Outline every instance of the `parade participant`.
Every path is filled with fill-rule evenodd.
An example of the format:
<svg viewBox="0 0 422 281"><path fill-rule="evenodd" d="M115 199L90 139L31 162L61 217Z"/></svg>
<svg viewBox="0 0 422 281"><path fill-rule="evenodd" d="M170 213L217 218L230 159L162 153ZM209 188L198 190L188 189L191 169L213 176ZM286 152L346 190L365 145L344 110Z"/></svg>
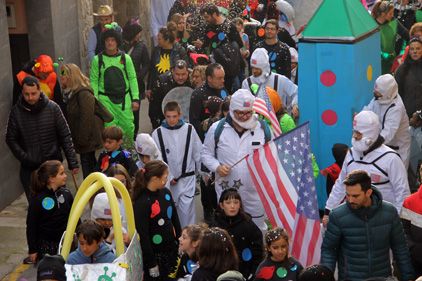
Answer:
<svg viewBox="0 0 422 281"><path fill-rule="evenodd" d="M150 23L151 29L151 38L152 36L154 46L158 45L157 44L158 39L157 39L159 31L162 27L166 26L168 20L167 20L169 13L170 10L175 1L173 0L161 0L159 1L152 1L151 4L150 11L154 11L151 14L151 19Z"/></svg>
<svg viewBox="0 0 422 281"><path fill-rule="evenodd" d="M252 153L254 149L258 149L271 139L271 134L270 129L266 123L259 119L253 110L253 106L255 98L248 90L240 89L231 97L230 106L230 111L227 117L213 124L209 130L206 136L201 155L202 162L211 172L215 173L215 188L218 200L225 189L232 188L238 189L243 201L245 211L250 214L257 226L263 230L266 229L264 208L260 200L253 182L246 166L246 161L239 161L247 155Z"/></svg>
<svg viewBox="0 0 422 281"><path fill-rule="evenodd" d="M374 19L380 27L381 41L381 52L382 74L390 73L393 62L398 52L400 52L401 45L397 46L396 41L398 38L402 38L407 41L409 40L409 36L408 31L397 19L394 19L394 5L392 2L385 0L377 0L372 9L371 14Z"/></svg>
<svg viewBox="0 0 422 281"><path fill-rule="evenodd" d="M46 255L39 263L37 267L37 281L67 281L66 274L65 262L62 256L58 255Z"/></svg>
<svg viewBox="0 0 422 281"><path fill-rule="evenodd" d="M199 17L198 10L195 4L188 0L175 0L168 14L167 21L171 21L173 15L177 13L183 16L194 16Z"/></svg>
<svg viewBox="0 0 422 281"><path fill-rule="evenodd" d="M112 177L118 179L125 187L128 192L132 197L133 191L132 180L128 172L125 167L120 164L114 164L107 172L107 177ZM116 196L118 200L120 209L122 225L127 228L127 221L125 209L124 207L124 203L121 199L121 194L115 189L116 193ZM105 192L105 190L102 191Z"/></svg>
<svg viewBox="0 0 422 281"><path fill-rule="evenodd" d="M348 152L345 159L339 176L334 185L326 203L325 214L323 221L325 226L328 221L328 213L342 202L346 194L345 186L343 182L348 174L352 171L358 169L364 170L370 174L372 184L379 189L382 194L384 200L393 204L396 208L399 214L404 200L410 193L407 178L406 170L400 157L395 151L383 144L383 139L380 135L381 127L378 116L374 113L370 111L362 111L354 117L353 126L352 147Z"/></svg>
<svg viewBox="0 0 422 281"><path fill-rule="evenodd" d="M60 80L62 87L67 94L68 99L67 104L67 120L71 133L73 142L76 152L80 154L81 165L84 179L91 173L95 171L96 162L95 151L102 146L101 134L104 128L104 122L103 118L109 121L114 118L108 111L108 119L104 115L100 117L98 114L100 108L106 110L96 99L90 86L90 81L75 64L62 64L60 74Z"/></svg>
<svg viewBox="0 0 422 281"><path fill-rule="evenodd" d="M250 62L252 70L252 75L243 81L242 86L243 89L251 89L252 84L256 84L260 87L256 94L259 98L263 93L259 92L265 90L265 87L268 86L273 89L279 94L282 104L295 120L299 116L298 101L298 87L292 82L286 76L271 72L270 64L267 50L263 48L258 48L252 53ZM289 66L290 64L290 55L289 57Z"/></svg>
<svg viewBox="0 0 422 281"><path fill-rule="evenodd" d="M403 64L400 65L395 74L395 78L398 85L398 89L407 113L409 119L413 113L417 110L422 109L422 96L419 94L422 93L422 23L420 23L420 30L421 36L418 37L416 36L411 39L409 43L409 52L404 61Z"/></svg>
<svg viewBox="0 0 422 281"><path fill-rule="evenodd" d="M418 190L420 183L418 180L419 174L418 168L421 162L422 158L422 110L417 110L419 111L414 112L409 122L410 125L409 130L411 138L410 154L409 159L410 159L409 164L408 173L409 185L411 193L412 193Z"/></svg>
<svg viewBox="0 0 422 281"><path fill-rule="evenodd" d="M218 276L230 270L237 270L238 266L238 257L234 246L229 234L223 229L217 227L213 227L208 229L204 230L202 239L199 246L198 252L199 262L199 268L193 273L191 281L217 281Z"/></svg>
<svg viewBox="0 0 422 281"><path fill-rule="evenodd" d="M270 70L286 77L290 79L291 75L291 58L288 45L278 39L277 35L279 30L278 22L273 19L266 21L264 26L265 30L265 38L263 41L256 43L256 48L263 48L267 50L268 56L268 62L270 66Z"/></svg>
<svg viewBox="0 0 422 281"><path fill-rule="evenodd" d="M92 220L86 220L77 227L76 232L76 236L78 240L78 248L74 251L70 253L66 262L66 263L72 265L83 264L112 263L116 257L111 248L104 242L104 238L105 234L102 226L96 222Z"/></svg>
<svg viewBox="0 0 422 281"><path fill-rule="evenodd" d="M206 81L206 76L205 74L207 66L203 65L196 65L193 69L191 75L191 83L193 88L196 89L202 86Z"/></svg>
<svg viewBox="0 0 422 281"><path fill-rule="evenodd" d="M131 58L135 69L138 84L139 96L140 100L144 98L146 88L145 84L145 80L149 70L150 58L148 50L145 43L141 39L142 26L139 23L139 18L137 17L129 20L124 26L122 35L124 40L122 48ZM133 111L134 119L134 136L138 135L139 125L139 108Z"/></svg>
<svg viewBox="0 0 422 281"><path fill-rule="evenodd" d="M197 253L204 231L207 227L204 225L191 224L183 228L181 236L179 238L179 252L182 254L180 258L181 261L179 267L177 275L179 277L178 281L190 281L192 275L198 267L198 257Z"/></svg>
<svg viewBox="0 0 422 281"><path fill-rule="evenodd" d="M119 50L122 40L120 32L113 26L103 32L101 39L105 46L105 50L94 57L91 64L90 77L91 83L95 96L110 112L114 117L113 121L106 123L106 126L116 125L122 128L125 138L125 143L133 142L134 137L134 121L133 110L138 110L140 105L139 102L139 95L137 79L135 69L131 57L120 50Z"/></svg>
<svg viewBox="0 0 422 281"><path fill-rule="evenodd" d="M206 135L206 133L209 129L213 123L221 119L222 115L221 108L223 101L221 98L215 96L211 96L206 102L205 109L209 112L210 116L210 117L201 122L202 126L201 127L204 135Z"/></svg>
<svg viewBox="0 0 422 281"><path fill-rule="evenodd" d="M157 80L152 88L152 93L150 97L149 110L149 115L153 129L157 129L165 118L162 111L162 104L163 100L168 93L173 89L180 87L192 87L189 78L189 70L186 61L182 60L177 60L171 67L171 71L163 74L159 75Z"/></svg>
<svg viewBox="0 0 422 281"><path fill-rule="evenodd" d="M57 103L65 115L65 106L62 92L59 81L59 78L54 70L53 61L51 57L47 55L43 54L34 59L27 63L20 72L17 73L13 91L13 104L16 104L22 92L23 84L23 80L28 76L33 76L37 78L39 82L40 86L40 90L51 100Z"/></svg>
<svg viewBox="0 0 422 281"><path fill-rule="evenodd" d="M416 272L416 276L422 276L422 207L422 184L417 191L405 199L402 210L400 214L405 234L406 234L407 246L409 247L410 255L412 262L414 268ZM420 169L421 165L418 168L419 179L420 179L422 170Z"/></svg>
<svg viewBox="0 0 422 281"><path fill-rule="evenodd" d="M32 171L36 170L41 164L47 160L63 160L61 150L62 148L67 159L68 167L74 174L78 173L78 164L71 137L71 133L62 112L57 104L49 100L41 91L38 79L32 76L28 76L22 80L22 93L17 102L13 107L9 115L6 133L6 142L13 154L21 162L20 175L20 179L28 201L30 197L30 180Z"/></svg>
<svg viewBox="0 0 422 281"><path fill-rule="evenodd" d="M299 261L289 255L289 238L287 232L281 228L277 227L270 230L265 234L265 238L267 257L259 266L256 272L256 276L255 281L275 281L288 280L297 281L300 274L303 268Z"/></svg>
<svg viewBox="0 0 422 281"><path fill-rule="evenodd" d="M97 163L96 170L103 173L107 173L108 169L117 164L121 164L128 172L131 177L134 176L138 169L129 151L124 149L122 145L123 141L123 133L122 129L116 126L106 127L103 131L102 136L104 151L100 153Z"/></svg>
<svg viewBox="0 0 422 281"><path fill-rule="evenodd" d="M39 260L46 254L54 255L58 252L59 242L66 228L68 219L73 201L73 197L69 190L65 187L67 177L63 166L60 161L55 160L51 160L43 163L38 169L34 171L31 182L32 196L29 201L26 224L27 224L27 239L29 256L24 261L24 263L35 263Z"/></svg>
<svg viewBox="0 0 422 281"><path fill-rule="evenodd" d="M107 30L106 25L111 24L114 19L114 15L113 8L108 5L100 5L97 12L92 14L99 19L99 22L91 28L88 35L87 44L87 53L88 65L90 65L93 58L104 50L105 46L101 39L102 33ZM119 26L117 29L118 32L123 32Z"/></svg>
<svg viewBox="0 0 422 281"><path fill-rule="evenodd" d="M371 176L363 170L354 170L344 178L343 183L346 187L346 203L336 208L330 213L328 226L323 239L321 250L321 264L326 266L334 272L337 263L339 280L346 280L357 281L372 277L387 277L392 275L392 269L390 255L391 251L401 276L400 280L414 280L414 273L406 243L402 225L396 208L388 202L384 201L380 191L371 185Z"/></svg>
<svg viewBox="0 0 422 281"><path fill-rule="evenodd" d="M196 181L195 173L200 167L200 155L202 144L195 130L192 125L184 122L181 118L181 109L177 102L170 102L165 105L164 109L165 121L163 121L161 126L152 133L152 137L159 148L164 162L168 163L169 172L172 176L169 187L173 197L179 216L180 223L182 227L195 223L196 216L194 200Z"/></svg>
<svg viewBox="0 0 422 281"><path fill-rule="evenodd" d="M290 46L289 50L291 57L291 81L298 85L298 53L296 49L291 47Z"/></svg>
<svg viewBox="0 0 422 281"><path fill-rule="evenodd" d="M223 191L220 197L215 217L215 225L227 231L230 235L237 251L239 259L239 270L245 278L247 280L254 280L256 270L263 258L263 239L261 231L252 220L250 215L246 213L243 209L241 197L236 189L232 188Z"/></svg>
<svg viewBox="0 0 422 281"><path fill-rule="evenodd" d="M398 86L394 78L391 74L386 74L378 77L375 82L374 87L374 97L367 106L362 109L372 111L377 114L381 123L381 130L380 135L384 140L384 144L388 146L397 152L407 168L409 164L410 143L409 122L403 102L398 91Z"/></svg>
<svg viewBox="0 0 422 281"><path fill-rule="evenodd" d="M145 164L152 160L162 160L162 158L161 153L152 137L148 134L142 133L143 134L138 134L135 143L135 150L137 151L139 160L136 164L137 164L138 168L142 168Z"/></svg>
<svg viewBox="0 0 422 281"><path fill-rule="evenodd" d="M144 281L157 280L175 280L175 276L177 271L178 247L177 238L181 233L180 223L176 208L170 191L164 187L167 183L168 167L163 161L154 160L149 162L137 173L134 186L134 206L135 222L138 233L142 233L140 238L144 269Z"/></svg>
<svg viewBox="0 0 422 281"><path fill-rule="evenodd" d="M327 178L326 183L326 192L327 196L329 196L331 192L332 188L336 181L341 171L344 161L345 158L348 152L349 147L345 144L339 143L335 143L331 149L333 157L335 160L335 162L326 168L322 170L321 169L321 174Z"/></svg>

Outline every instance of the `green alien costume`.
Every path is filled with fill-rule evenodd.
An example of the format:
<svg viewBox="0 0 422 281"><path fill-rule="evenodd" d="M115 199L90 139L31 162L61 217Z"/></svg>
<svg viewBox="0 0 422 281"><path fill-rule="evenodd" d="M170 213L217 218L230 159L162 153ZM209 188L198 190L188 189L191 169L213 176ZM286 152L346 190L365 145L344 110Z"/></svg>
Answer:
<svg viewBox="0 0 422 281"><path fill-rule="evenodd" d="M132 102L139 101L139 93L136 74L133 63L130 56L119 51L115 56L108 56L105 52L94 57L91 63L90 77L91 85L98 100L115 116L113 121L105 124L105 126L115 125L120 127L123 131L125 143L133 140L134 134L134 119L132 109Z"/></svg>

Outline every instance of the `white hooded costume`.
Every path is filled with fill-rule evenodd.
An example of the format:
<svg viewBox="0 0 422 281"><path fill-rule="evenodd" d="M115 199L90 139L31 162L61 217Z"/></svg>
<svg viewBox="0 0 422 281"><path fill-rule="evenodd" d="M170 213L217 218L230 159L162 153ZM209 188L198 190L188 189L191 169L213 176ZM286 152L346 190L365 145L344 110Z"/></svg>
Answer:
<svg viewBox="0 0 422 281"><path fill-rule="evenodd" d="M406 167L407 168L409 164L410 146L411 140L409 130L409 120L403 103L398 91L398 86L394 78L391 74L386 74L378 77L375 82L374 90L383 96L377 99L373 98L367 106L365 106L363 110L370 110L377 114L381 123L381 136L385 139L384 144L397 151Z"/></svg>
<svg viewBox="0 0 422 281"><path fill-rule="evenodd" d="M200 170L200 153L202 148L202 144L200 139L192 125L184 122L181 127L175 128L168 128L162 125L152 133L152 138L161 151L163 161L167 163L169 167L169 183L174 179L178 181L173 185L167 185L171 192L176 206L180 222L182 228L187 225L196 223L194 199L196 183L196 178L195 173ZM162 137L160 140L160 133Z"/></svg>
<svg viewBox="0 0 422 281"><path fill-rule="evenodd" d="M142 133L137 135L135 142L135 148L138 154L143 155L149 156L151 160L162 160L162 156L161 153L152 137L148 134ZM142 168L144 165L141 160L136 163L138 167L138 168Z"/></svg>
<svg viewBox="0 0 422 281"><path fill-rule="evenodd" d="M293 105L298 105L298 87L289 79L283 75L271 72L271 69L267 50L263 48L257 48L251 55L250 63L251 67L257 68L262 70L262 74L258 77L251 76L245 79L242 83L242 88L250 90L252 84L257 84L261 89L265 89L265 86L268 86L276 90L280 97L283 105L286 109L290 115ZM259 91L258 91L257 95L260 96Z"/></svg>
<svg viewBox="0 0 422 281"><path fill-rule="evenodd" d="M230 103L229 119L234 119L238 125L244 128L248 128L239 137L239 134L226 119L216 148L215 133L218 125L220 121L214 123L210 128L206 136L203 146L201 156L202 163L212 172L215 172L215 186L218 200L223 190L229 188L236 188L241 196L244 210L252 216L253 220L262 231L266 229L264 208L248 171L246 161L242 161L231 168L229 175L223 178L216 172L221 163L230 167L237 162L258 148L265 144L265 134L263 129L255 114L247 121L243 123L236 120L234 113L235 110L243 111L252 110L255 98L248 90L240 89L232 95Z"/></svg>
<svg viewBox="0 0 422 281"><path fill-rule="evenodd" d="M404 199L410 194L408 183L406 170L403 163L398 155L395 151L383 144L367 153L365 153L376 141L381 131L380 123L377 115L371 111L362 111L355 116L353 123L353 130L359 132L363 135L361 140L352 139L352 147L348 152L345 158L340 174L333 187L329 197L326 203L326 209L331 210L339 205L345 197L345 188L343 181L349 173L355 170L364 170L370 174L372 183L381 193L384 200L393 204L400 213Z"/></svg>

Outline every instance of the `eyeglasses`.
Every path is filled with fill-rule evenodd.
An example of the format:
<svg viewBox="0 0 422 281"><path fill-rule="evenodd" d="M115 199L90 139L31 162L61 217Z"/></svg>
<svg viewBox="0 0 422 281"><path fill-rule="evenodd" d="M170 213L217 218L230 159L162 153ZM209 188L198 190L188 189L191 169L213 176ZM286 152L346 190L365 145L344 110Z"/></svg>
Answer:
<svg viewBox="0 0 422 281"><path fill-rule="evenodd" d="M251 117L253 113L253 111L234 111L235 114L240 117Z"/></svg>

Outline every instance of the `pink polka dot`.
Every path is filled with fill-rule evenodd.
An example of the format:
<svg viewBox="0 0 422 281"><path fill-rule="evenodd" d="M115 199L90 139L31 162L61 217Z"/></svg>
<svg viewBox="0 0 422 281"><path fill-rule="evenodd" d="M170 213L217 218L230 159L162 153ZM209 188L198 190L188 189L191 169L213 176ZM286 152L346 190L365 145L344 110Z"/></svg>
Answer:
<svg viewBox="0 0 422 281"><path fill-rule="evenodd" d="M331 110L325 110L322 114L321 116L322 120L326 125L331 126L337 123L338 119L337 113L335 111Z"/></svg>
<svg viewBox="0 0 422 281"><path fill-rule="evenodd" d="M320 80L323 85L327 87L329 87L335 84L336 80L336 74L329 70L325 70L320 76Z"/></svg>

